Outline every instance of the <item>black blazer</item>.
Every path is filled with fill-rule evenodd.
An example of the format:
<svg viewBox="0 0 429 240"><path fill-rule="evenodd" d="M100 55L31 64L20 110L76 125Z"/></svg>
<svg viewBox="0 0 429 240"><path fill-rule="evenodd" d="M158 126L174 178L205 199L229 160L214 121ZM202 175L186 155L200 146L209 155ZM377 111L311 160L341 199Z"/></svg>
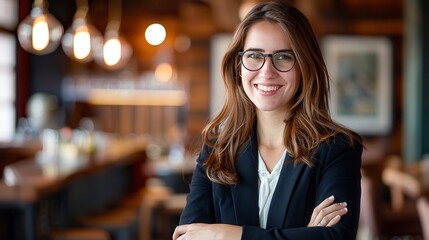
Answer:
<svg viewBox="0 0 429 240"><path fill-rule="evenodd" d="M327 142L322 143L316 150L313 156L315 167L310 167L301 163L293 164L291 155L287 155L271 202L266 229L259 228L258 199L258 144L254 132L251 139L239 154L236 167L240 183L231 186L216 184L207 179L205 168L202 164L206 159L210 151L208 147L204 146L197 160L197 165L192 180L186 206L181 216L180 224L199 223L222 223L243 226L242 239L249 240L291 239L295 240L324 239L352 240L356 239L359 218L361 189L360 181L361 177L360 169L361 163L362 146L357 143L352 147L347 139L339 134ZM347 202L348 213L334 227L307 227L314 208L322 201L332 195L336 196L335 202Z"/></svg>

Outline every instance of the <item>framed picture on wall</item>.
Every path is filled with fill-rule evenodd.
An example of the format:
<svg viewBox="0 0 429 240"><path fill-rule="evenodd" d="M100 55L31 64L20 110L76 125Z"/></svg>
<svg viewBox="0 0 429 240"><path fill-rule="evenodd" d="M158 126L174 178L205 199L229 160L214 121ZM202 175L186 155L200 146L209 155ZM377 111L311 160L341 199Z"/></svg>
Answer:
<svg viewBox="0 0 429 240"><path fill-rule="evenodd" d="M331 94L330 103L332 117L338 122L350 128L363 135L385 135L391 130L392 122L392 50L390 39L383 37L347 36L327 36L322 41L322 48L331 80Z"/></svg>

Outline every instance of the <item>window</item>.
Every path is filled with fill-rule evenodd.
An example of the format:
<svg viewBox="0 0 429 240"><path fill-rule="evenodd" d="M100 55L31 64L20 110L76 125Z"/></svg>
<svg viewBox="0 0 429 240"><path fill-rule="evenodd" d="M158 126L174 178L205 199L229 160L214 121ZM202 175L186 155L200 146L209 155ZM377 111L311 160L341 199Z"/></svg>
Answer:
<svg viewBox="0 0 429 240"><path fill-rule="evenodd" d="M16 111L15 104L16 96L16 39L12 31L16 26L18 18L17 4L18 0L0 0L0 76L0 125L1 123L0 132L0 141L9 141L13 139L15 131Z"/></svg>
<svg viewBox="0 0 429 240"><path fill-rule="evenodd" d="M17 23L18 17L17 15L18 11L17 9L18 5L18 0L0 0L0 26L6 29L10 29L11 30L15 28Z"/></svg>
<svg viewBox="0 0 429 240"><path fill-rule="evenodd" d="M0 141L7 141L12 140L14 135L15 123L15 111L16 75L15 69L16 59L16 53L15 38L13 34L5 33L0 33L0 55L0 121L1 125L0 132Z"/></svg>

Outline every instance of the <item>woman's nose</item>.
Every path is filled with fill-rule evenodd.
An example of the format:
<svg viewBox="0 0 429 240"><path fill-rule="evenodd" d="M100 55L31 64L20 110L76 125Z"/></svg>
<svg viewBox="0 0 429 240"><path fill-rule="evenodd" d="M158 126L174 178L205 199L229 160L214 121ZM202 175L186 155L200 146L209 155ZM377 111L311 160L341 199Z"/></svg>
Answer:
<svg viewBox="0 0 429 240"><path fill-rule="evenodd" d="M277 76L278 72L274 66L271 58L270 57L266 57L265 62L261 69L259 71L259 75L260 77L268 79L273 77L276 76Z"/></svg>

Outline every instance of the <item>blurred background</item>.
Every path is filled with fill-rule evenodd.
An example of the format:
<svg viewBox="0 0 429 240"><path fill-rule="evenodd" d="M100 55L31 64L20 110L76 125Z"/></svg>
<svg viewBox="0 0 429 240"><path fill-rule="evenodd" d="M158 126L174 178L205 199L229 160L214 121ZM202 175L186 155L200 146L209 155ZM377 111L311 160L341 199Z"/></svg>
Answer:
<svg viewBox="0 0 429 240"><path fill-rule="evenodd" d="M0 0L0 239L169 239L183 207L196 156L201 145L200 133L208 119L219 110L223 97L223 85L220 75L220 62L235 28L249 8L261 0L19 0ZM332 79L332 114L335 119L360 133L364 138L365 147L362 165L362 200L359 239L429 239L429 209L427 201L429 190L429 101L425 93L429 90L428 43L429 2L422 0L291 0L309 19L317 36Z"/></svg>

